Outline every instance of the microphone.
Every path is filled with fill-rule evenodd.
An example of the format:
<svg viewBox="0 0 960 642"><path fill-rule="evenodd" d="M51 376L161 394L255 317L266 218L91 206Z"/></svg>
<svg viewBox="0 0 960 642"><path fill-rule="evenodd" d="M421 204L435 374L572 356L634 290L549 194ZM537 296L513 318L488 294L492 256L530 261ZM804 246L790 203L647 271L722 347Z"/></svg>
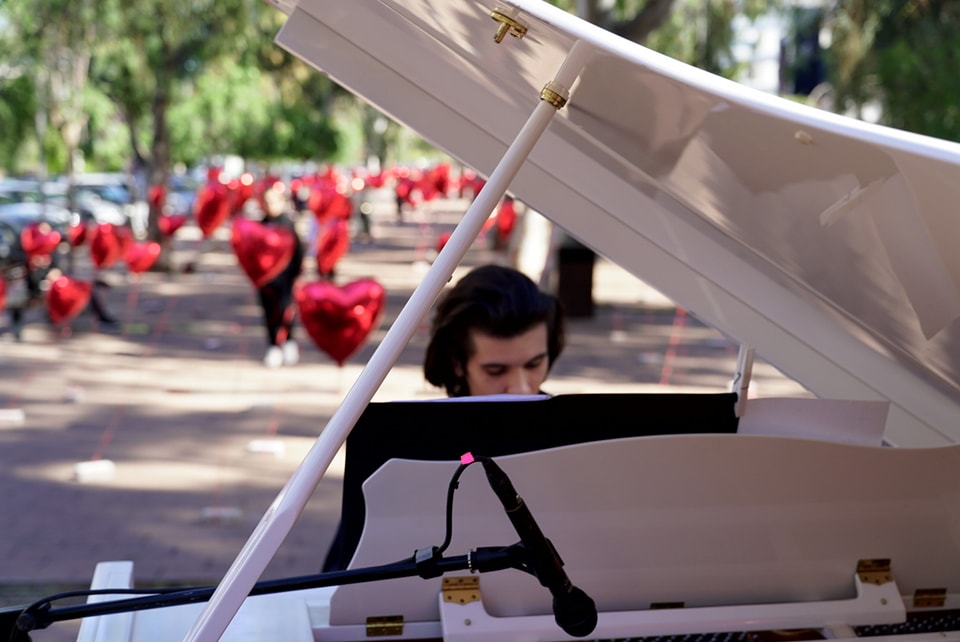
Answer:
<svg viewBox="0 0 960 642"><path fill-rule="evenodd" d="M553 609L556 622L564 632L574 637L585 637L594 630L598 619L595 603L585 592L573 585L563 569L563 562L550 541L543 534L523 500L517 493L506 474L491 458L476 457L482 463L490 485L502 504L527 553L529 568L542 585L553 594Z"/></svg>

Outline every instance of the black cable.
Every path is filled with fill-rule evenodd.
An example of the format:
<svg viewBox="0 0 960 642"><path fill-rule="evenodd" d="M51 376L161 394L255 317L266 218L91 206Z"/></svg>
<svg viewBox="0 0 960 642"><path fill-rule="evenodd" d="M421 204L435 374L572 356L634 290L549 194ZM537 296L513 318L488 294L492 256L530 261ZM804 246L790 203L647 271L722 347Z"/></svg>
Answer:
<svg viewBox="0 0 960 642"><path fill-rule="evenodd" d="M463 463L458 467L450 481L448 488L446 503L446 513L445 518L446 530L444 542L437 548L437 554L441 554L446 550L450 543L452 538L453 522L453 502L454 494L459 486L459 480L465 470L473 461L467 463Z"/></svg>
<svg viewBox="0 0 960 642"><path fill-rule="evenodd" d="M86 589L63 592L46 596L35 601L22 610L17 621L23 626L16 626L11 633L9 642L17 642L30 639L26 632L36 628L33 624L36 618L34 614L51 610L55 601L77 597L87 597L99 595L136 595L140 597L195 592L199 598L205 592L212 591L214 587L171 587L148 590L141 588L117 589ZM445 539L442 544L434 549L431 556L435 561L439 561L440 556L451 543L453 526L453 500L455 492L459 486L459 479L469 465L487 458L464 455L448 486L445 521L446 525ZM265 587L273 583L265 582L260 584ZM402 559L394 564L403 563ZM283 583L282 579L275 583Z"/></svg>
<svg viewBox="0 0 960 642"><path fill-rule="evenodd" d="M87 597L99 595L160 595L192 590L192 587L170 587L148 590L141 588L83 589L62 592L46 596L35 601L23 609L17 619L19 625L14 627L9 638L10 642L17 642L30 639L24 630L34 630L29 624L34 618L34 613L49 611L53 607L53 602L76 597Z"/></svg>

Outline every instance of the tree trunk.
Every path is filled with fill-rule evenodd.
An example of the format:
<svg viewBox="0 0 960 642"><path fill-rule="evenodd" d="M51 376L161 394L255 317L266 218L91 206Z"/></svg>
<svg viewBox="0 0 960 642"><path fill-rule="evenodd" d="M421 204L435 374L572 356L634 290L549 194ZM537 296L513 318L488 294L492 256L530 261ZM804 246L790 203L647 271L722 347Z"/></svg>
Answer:
<svg viewBox="0 0 960 642"><path fill-rule="evenodd" d="M167 120L170 98L169 76L158 72L157 87L152 103L153 131L153 141L151 157L148 166L147 204L149 209L147 216L147 237L160 243L161 252L153 268L154 271L173 272L172 252L169 241L160 231L159 218L162 213L162 199L150 199L150 190L155 186L162 186L165 192L169 183L170 149L169 129Z"/></svg>

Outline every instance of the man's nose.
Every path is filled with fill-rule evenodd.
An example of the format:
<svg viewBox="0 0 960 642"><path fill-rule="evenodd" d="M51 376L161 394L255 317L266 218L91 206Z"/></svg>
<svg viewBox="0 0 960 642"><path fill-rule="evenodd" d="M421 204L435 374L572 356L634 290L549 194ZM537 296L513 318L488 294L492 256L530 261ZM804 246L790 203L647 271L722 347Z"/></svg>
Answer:
<svg viewBox="0 0 960 642"><path fill-rule="evenodd" d="M533 394L535 391L532 385L532 377L530 373L523 369L518 369L512 373L508 383L507 394Z"/></svg>

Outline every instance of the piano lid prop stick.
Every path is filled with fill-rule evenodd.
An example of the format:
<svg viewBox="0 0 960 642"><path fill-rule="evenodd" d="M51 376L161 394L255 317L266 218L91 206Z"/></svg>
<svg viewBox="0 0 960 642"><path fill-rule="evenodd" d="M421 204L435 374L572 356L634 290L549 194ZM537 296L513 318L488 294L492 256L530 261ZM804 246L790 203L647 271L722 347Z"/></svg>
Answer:
<svg viewBox="0 0 960 642"><path fill-rule="evenodd" d="M552 82L541 94L542 98L470 207L418 287L417 287L350 390L305 457L265 513L185 638L184 642L214 642L219 639L291 529L347 436L439 295L548 125L561 106L547 99L548 93L566 92L580 73L593 49L577 40Z"/></svg>
<svg viewBox="0 0 960 642"><path fill-rule="evenodd" d="M733 381L733 392L737 392L738 396L735 413L738 418L743 417L749 392L749 388L752 377L752 369L755 353L755 349L751 346L745 344L741 344L738 355L738 360L736 366L735 377Z"/></svg>

